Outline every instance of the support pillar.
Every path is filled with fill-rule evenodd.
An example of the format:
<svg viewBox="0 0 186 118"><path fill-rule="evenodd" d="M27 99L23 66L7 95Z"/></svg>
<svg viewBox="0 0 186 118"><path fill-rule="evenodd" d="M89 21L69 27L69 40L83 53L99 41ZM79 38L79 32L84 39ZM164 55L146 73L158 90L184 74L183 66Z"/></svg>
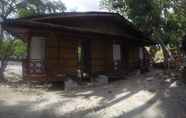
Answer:
<svg viewBox="0 0 186 118"><path fill-rule="evenodd" d="M143 73L144 73L144 67L145 69L144 64L144 51L143 47L140 47L139 50L139 60L140 72Z"/></svg>
<svg viewBox="0 0 186 118"><path fill-rule="evenodd" d="M23 77L24 79L27 74L28 76L30 72L29 67L30 69L30 50L31 46L32 34L31 32L28 32L26 36L27 46L27 53L26 58L23 63L22 65L23 73Z"/></svg>
<svg viewBox="0 0 186 118"><path fill-rule="evenodd" d="M115 72L116 71L120 68L121 62L121 46L119 42L118 44L115 40L113 43L113 54L114 68Z"/></svg>

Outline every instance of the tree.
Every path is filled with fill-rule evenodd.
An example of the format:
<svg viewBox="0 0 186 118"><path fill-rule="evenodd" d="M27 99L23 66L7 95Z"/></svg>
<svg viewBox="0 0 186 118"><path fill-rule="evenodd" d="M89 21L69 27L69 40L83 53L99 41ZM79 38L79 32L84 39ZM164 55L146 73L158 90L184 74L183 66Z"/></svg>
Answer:
<svg viewBox="0 0 186 118"><path fill-rule="evenodd" d="M139 29L144 32L147 36L161 44L162 48L163 48L165 57L169 57L170 56L170 52L166 49L166 45L168 44L172 46L177 46L180 38L184 36L185 30L186 19L185 12L186 8L184 0L132 0L102 0L101 3L102 6L113 12L117 12L119 13L128 19L136 25L138 29Z"/></svg>
<svg viewBox="0 0 186 118"><path fill-rule="evenodd" d="M63 3L59 1L55 1L44 0L46 1L40 0L0 0L0 22L6 21L7 18L12 16L17 17L21 17L33 15L38 14L44 14L51 13L62 12L66 9ZM24 49L19 49L22 47L18 46L17 48L13 48L18 44L16 38L9 35L1 28L0 29L0 79L3 80L4 80L4 72L8 63L9 57L15 54L24 54L20 51L24 51Z"/></svg>
<svg viewBox="0 0 186 118"><path fill-rule="evenodd" d="M0 59L1 61L0 66L1 64L0 73L0 79L3 80L4 80L4 76L3 72L4 72L8 63L8 61L9 57L13 54L14 50L13 47L14 49L14 40L10 39L5 40L1 39L0 40Z"/></svg>
<svg viewBox="0 0 186 118"><path fill-rule="evenodd" d="M62 12L66 10L66 7L64 5L60 0L56 1L52 1L46 0L45 1L41 0L24 0L24 2L19 3L17 6L17 12L19 17L23 17L37 14L42 14L53 13Z"/></svg>
<svg viewBox="0 0 186 118"><path fill-rule="evenodd" d="M13 49L12 48L14 43L14 39L9 36L7 37L5 37L5 33L1 27L0 32L0 79L3 80L4 80L4 76L3 72L4 72L8 62L8 57L13 53ZM17 2L16 0L0 0L0 17L1 21L5 21L8 17L11 14L15 13L16 6Z"/></svg>
<svg viewBox="0 0 186 118"><path fill-rule="evenodd" d="M21 58L26 55L26 48L27 50L26 45L22 40L18 39L15 41L14 51L14 55L13 56L20 58Z"/></svg>

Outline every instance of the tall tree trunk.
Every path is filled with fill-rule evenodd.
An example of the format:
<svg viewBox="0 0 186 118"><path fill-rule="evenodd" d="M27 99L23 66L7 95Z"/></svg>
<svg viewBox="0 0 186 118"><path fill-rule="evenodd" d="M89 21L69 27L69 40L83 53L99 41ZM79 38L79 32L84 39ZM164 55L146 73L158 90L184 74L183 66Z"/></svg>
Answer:
<svg viewBox="0 0 186 118"><path fill-rule="evenodd" d="M7 64L7 62L5 60L1 59L1 63L0 74L0 81L5 81L5 77L4 74Z"/></svg>
<svg viewBox="0 0 186 118"><path fill-rule="evenodd" d="M4 74L3 63L4 63L2 59L4 57L0 57L0 81L3 81L4 79ZM2 26L0 26L0 43L3 43L2 42L3 38L3 33ZM1 49L2 44L1 44L0 45L0 51Z"/></svg>
<svg viewBox="0 0 186 118"><path fill-rule="evenodd" d="M1 67L0 72L0 82L4 81L5 79L4 75L4 71Z"/></svg>

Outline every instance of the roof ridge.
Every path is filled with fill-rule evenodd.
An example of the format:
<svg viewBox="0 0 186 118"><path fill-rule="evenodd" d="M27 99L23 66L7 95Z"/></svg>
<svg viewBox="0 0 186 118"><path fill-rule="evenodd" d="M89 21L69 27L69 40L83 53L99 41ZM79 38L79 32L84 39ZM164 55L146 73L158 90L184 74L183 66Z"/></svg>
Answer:
<svg viewBox="0 0 186 118"><path fill-rule="evenodd" d="M39 18L43 17L58 16L63 16L78 15L87 15L85 16L90 15L99 15L97 16L102 15L113 15L117 14L120 15L118 13L108 12L104 12L100 11L100 12L95 11L91 11L89 12L61 12L57 13L43 14L36 14L29 16L18 18L16 19L28 19Z"/></svg>

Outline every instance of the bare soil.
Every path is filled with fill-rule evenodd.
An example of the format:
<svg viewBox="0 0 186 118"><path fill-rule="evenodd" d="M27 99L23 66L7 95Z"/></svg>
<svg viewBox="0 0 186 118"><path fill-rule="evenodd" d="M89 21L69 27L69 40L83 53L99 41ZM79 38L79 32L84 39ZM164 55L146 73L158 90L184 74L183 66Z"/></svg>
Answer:
<svg viewBox="0 0 186 118"><path fill-rule="evenodd" d="M110 84L101 86L91 87L82 88L78 90L64 91L60 89L54 90L49 87L45 86L38 87L28 87L28 85L24 83L13 86L9 84L0 84L0 118L186 118L186 87L180 80L175 77L175 74L171 73L166 74L161 70L154 70L144 75L134 74L128 77L124 80L117 81Z"/></svg>

